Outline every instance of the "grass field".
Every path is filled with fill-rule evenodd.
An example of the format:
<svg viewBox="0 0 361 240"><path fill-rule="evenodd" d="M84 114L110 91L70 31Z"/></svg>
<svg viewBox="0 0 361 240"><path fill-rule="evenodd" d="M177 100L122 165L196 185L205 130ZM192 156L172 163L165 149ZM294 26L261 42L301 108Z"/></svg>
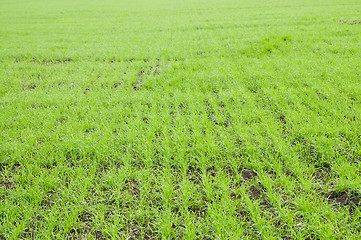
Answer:
<svg viewBox="0 0 361 240"><path fill-rule="evenodd" d="M361 2L357 0L148 0L11 0L0 0L0 239L357 239L361 238Z"/></svg>

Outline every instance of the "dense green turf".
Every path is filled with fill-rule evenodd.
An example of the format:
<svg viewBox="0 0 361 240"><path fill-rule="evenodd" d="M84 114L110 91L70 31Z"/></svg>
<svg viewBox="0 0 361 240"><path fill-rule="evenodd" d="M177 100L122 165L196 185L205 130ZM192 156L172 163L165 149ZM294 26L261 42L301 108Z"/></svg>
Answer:
<svg viewBox="0 0 361 240"><path fill-rule="evenodd" d="M361 2L357 0L154 0L60 0L0 0L0 239L34 238L39 239L237 239L243 238L256 239L358 239L361 231L361 25Z"/></svg>

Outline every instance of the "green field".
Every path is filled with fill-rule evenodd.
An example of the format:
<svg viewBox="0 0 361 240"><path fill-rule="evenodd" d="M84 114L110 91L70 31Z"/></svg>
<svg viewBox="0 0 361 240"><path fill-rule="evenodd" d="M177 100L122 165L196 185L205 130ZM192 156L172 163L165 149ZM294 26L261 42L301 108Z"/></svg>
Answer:
<svg viewBox="0 0 361 240"><path fill-rule="evenodd" d="M361 239L361 0L211 0L0 0L0 239L329 239Z"/></svg>

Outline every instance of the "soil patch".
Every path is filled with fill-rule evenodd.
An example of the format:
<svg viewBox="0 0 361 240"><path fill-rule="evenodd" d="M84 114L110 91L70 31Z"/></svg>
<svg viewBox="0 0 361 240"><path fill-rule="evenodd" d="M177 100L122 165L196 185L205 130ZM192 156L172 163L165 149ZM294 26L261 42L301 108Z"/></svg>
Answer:
<svg viewBox="0 0 361 240"><path fill-rule="evenodd" d="M4 182L4 179L0 179L0 188L10 189L14 189L15 187L15 183L14 183L10 181L5 180Z"/></svg>
<svg viewBox="0 0 361 240"><path fill-rule="evenodd" d="M329 204L335 204L340 206L344 206L349 208L350 213L352 213L354 212L356 208L361 207L361 200L360 196L358 196L353 192L346 191L342 192L337 192L333 190L332 190L328 192L325 196Z"/></svg>
<svg viewBox="0 0 361 240"><path fill-rule="evenodd" d="M341 24L354 25L361 25L361 20L339 20L340 25Z"/></svg>
<svg viewBox="0 0 361 240"><path fill-rule="evenodd" d="M250 170L244 169L241 174L242 178L246 180L250 180L254 178L258 175L256 171L254 170Z"/></svg>
<svg viewBox="0 0 361 240"><path fill-rule="evenodd" d="M248 195L252 198L251 199L257 200L261 200L260 205L265 206L269 206L269 204L265 197L257 187L253 186L251 186L248 191Z"/></svg>

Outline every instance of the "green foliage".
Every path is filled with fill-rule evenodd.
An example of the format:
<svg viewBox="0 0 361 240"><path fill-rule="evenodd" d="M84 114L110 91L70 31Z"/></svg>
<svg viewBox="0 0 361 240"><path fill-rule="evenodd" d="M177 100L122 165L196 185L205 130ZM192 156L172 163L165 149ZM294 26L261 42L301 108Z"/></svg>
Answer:
<svg viewBox="0 0 361 240"><path fill-rule="evenodd" d="M361 93L360 2L355 0L307 1L286 0L256 1L235 0L135 1L96 0L30 1L19 0L0 2L0 239L283 239L356 239L360 237L361 198Z"/></svg>

